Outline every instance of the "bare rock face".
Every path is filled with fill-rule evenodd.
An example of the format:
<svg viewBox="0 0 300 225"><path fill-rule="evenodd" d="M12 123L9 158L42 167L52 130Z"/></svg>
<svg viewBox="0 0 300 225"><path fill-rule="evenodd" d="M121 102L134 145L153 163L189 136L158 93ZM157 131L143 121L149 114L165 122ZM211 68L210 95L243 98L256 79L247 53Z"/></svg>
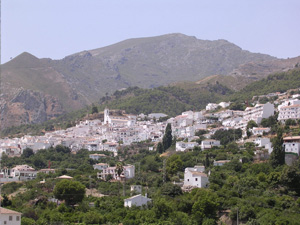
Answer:
<svg viewBox="0 0 300 225"><path fill-rule="evenodd" d="M20 90L12 100L8 101L2 100L0 109L1 113L1 130L13 126L18 126L24 124L32 124L41 123L53 118L63 113L63 110L61 104L59 104L57 99L49 95L45 95L39 92L30 90Z"/></svg>

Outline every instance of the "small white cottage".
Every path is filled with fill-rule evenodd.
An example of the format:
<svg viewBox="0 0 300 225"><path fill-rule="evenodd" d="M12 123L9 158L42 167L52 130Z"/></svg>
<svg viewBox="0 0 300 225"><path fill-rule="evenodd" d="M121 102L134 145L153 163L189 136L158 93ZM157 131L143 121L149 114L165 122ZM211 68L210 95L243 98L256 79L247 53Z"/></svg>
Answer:
<svg viewBox="0 0 300 225"><path fill-rule="evenodd" d="M0 224L3 225L21 225L21 213L8 209L0 207Z"/></svg>
<svg viewBox="0 0 300 225"><path fill-rule="evenodd" d="M132 197L125 199L124 200L124 206L127 207L137 206L139 207L145 205L147 205L149 201L150 202L152 201L151 199L146 197L147 196L143 196L141 194L137 195L136 195Z"/></svg>

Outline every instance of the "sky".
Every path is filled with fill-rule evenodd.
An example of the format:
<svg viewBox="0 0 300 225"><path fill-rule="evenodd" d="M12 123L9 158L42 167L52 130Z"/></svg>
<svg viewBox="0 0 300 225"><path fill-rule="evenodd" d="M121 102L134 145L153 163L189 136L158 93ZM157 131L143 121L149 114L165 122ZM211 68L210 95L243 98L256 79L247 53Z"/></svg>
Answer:
<svg viewBox="0 0 300 225"><path fill-rule="evenodd" d="M300 31L299 27L300 15L300 0L295 0L1 0L1 62L5 63L23 52L28 52L39 58L61 59L68 55L83 51L107 46L131 38L155 36L172 33L180 33L206 40L212 40L225 39L248 51L267 54L280 58L296 57L300 55Z"/></svg>

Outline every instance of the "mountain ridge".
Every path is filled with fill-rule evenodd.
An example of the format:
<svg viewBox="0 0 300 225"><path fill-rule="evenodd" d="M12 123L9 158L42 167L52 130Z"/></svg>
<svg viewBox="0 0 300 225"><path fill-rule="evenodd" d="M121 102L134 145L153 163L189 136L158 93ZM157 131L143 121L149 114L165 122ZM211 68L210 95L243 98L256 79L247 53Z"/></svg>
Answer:
<svg viewBox="0 0 300 225"><path fill-rule="evenodd" d="M12 104L11 99L24 89L32 91L32 93L38 92L43 96L50 95L55 99L57 110L63 113L81 108L94 102L99 102L101 97L110 95L117 90L134 86L145 88L153 88L183 81L197 81L205 77L216 74L225 76L241 66L254 62L258 64L273 60L281 60L274 57L258 53L251 53L225 40L209 41L200 39L182 34L169 34L160 36L129 39L106 47L84 51L67 56L60 60L54 60L47 58L40 59L26 52L21 54L2 66L3 95L1 102L7 105ZM39 109L31 109L35 111Z"/></svg>

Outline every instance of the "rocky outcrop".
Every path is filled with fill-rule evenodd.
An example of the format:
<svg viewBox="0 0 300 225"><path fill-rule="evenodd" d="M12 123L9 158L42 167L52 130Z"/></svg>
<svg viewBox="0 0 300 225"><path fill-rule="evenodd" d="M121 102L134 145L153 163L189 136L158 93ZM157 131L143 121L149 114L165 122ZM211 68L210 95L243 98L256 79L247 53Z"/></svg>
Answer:
<svg viewBox="0 0 300 225"><path fill-rule="evenodd" d="M10 100L5 102L2 98L0 112L1 110L1 123L0 121L1 130L13 126L18 126L24 124L32 124L41 123L56 117L64 112L61 104L54 97L35 91L22 89Z"/></svg>

